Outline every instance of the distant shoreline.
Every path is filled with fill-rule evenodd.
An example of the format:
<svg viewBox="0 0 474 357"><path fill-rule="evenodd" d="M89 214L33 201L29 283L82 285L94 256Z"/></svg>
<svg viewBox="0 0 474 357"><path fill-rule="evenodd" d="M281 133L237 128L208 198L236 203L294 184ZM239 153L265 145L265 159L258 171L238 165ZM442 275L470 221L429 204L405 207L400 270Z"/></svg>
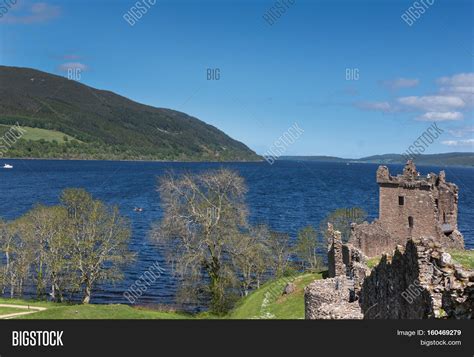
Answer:
<svg viewBox="0 0 474 357"><path fill-rule="evenodd" d="M404 165L409 157L399 154L384 154L382 155L376 155L354 159L350 159L331 156L284 156L279 158L294 161L303 161L308 162L312 161L325 162L336 162L344 164L349 164L367 163L383 165ZM447 166L470 167L474 167L474 152L452 152L450 153L430 154L418 155L413 158L417 166Z"/></svg>
<svg viewBox="0 0 474 357"><path fill-rule="evenodd" d="M0 159L1 160L27 160L38 161L42 160L47 161L86 161L109 162L138 162L161 163L253 163L264 162L264 159L260 160L231 161L205 161L207 160L199 161L192 161L194 160L186 161L159 160L149 160L127 159L92 159L70 158L67 159L63 158L38 158L24 157L20 157L10 158L4 157Z"/></svg>
<svg viewBox="0 0 474 357"><path fill-rule="evenodd" d="M203 163L225 164L234 163L264 163L266 159L258 160L228 161L210 161L202 160L204 161L191 160L187 161L161 160L149 160L127 159L90 159L72 158L68 159L62 158L32 158L28 157L20 158L9 158L5 157L0 159L0 160L11 161L19 160L44 161L70 161L105 162L119 162L170 163L194 164ZM310 156L306 157L298 156L283 156L285 157L278 158L274 161L297 162L308 162L329 163L333 163L346 165L363 164L386 165L404 165L404 162L385 162L381 161L377 162L365 161L359 161L356 159L341 159L337 158L333 160L329 159L319 159ZM416 162L417 166L424 167L431 166L448 167L474 168L474 163L470 164L430 163Z"/></svg>

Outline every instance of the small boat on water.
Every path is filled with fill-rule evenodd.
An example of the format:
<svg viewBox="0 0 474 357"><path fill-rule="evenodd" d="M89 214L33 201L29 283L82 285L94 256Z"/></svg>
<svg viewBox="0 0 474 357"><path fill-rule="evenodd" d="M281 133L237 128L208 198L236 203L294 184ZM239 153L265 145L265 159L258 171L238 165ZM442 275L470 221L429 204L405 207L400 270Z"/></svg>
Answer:
<svg viewBox="0 0 474 357"><path fill-rule="evenodd" d="M135 207L134 210L136 212L142 212L143 210L143 208L139 207Z"/></svg>
<svg viewBox="0 0 474 357"><path fill-rule="evenodd" d="M3 169L12 169L13 167L13 166L8 164L4 164Z"/></svg>

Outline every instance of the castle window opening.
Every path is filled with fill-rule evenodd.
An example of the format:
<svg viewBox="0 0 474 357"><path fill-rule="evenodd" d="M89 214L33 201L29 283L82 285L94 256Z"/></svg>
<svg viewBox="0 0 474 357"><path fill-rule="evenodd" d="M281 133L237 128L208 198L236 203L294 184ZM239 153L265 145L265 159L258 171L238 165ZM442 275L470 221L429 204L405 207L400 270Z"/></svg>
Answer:
<svg viewBox="0 0 474 357"><path fill-rule="evenodd" d="M409 216L408 218L409 228L413 228L414 224L414 220L412 216Z"/></svg>
<svg viewBox="0 0 474 357"><path fill-rule="evenodd" d="M404 196L399 196L398 199L399 205L402 206L404 205Z"/></svg>

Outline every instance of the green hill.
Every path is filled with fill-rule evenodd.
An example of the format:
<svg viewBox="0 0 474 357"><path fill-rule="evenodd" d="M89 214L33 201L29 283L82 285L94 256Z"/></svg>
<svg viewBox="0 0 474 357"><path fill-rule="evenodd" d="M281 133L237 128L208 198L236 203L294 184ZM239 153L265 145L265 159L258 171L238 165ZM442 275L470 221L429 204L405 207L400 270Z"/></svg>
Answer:
<svg viewBox="0 0 474 357"><path fill-rule="evenodd" d="M233 161L260 160L258 156L245 145L231 138L218 129L184 113L169 109L157 108L135 102L109 91L95 89L75 81L69 80L63 77L27 68L0 66L0 124L8 127L18 122L22 127L26 127L26 133L4 156L13 157L65 158L90 159L128 159L206 161ZM29 132L28 128L43 129L43 132ZM8 128L2 127L0 131L4 133Z"/></svg>
<svg viewBox="0 0 474 357"><path fill-rule="evenodd" d="M308 285L315 280L322 278L321 274L303 274L297 276L292 279L285 278L269 281L260 288L241 300L234 309L227 317L231 319L304 319L304 287ZM289 281L293 282L297 289L292 293L287 295L282 293L285 286Z"/></svg>
<svg viewBox="0 0 474 357"><path fill-rule="evenodd" d="M406 157L400 154L383 154L360 158L361 159L351 159L327 156L283 156L279 158L283 160L300 161L336 162L343 163L364 163L387 164L406 164ZM422 165L443 166L474 166L474 153L466 152L454 152L450 153L430 154L423 155L419 155L414 158L416 164L422 166Z"/></svg>

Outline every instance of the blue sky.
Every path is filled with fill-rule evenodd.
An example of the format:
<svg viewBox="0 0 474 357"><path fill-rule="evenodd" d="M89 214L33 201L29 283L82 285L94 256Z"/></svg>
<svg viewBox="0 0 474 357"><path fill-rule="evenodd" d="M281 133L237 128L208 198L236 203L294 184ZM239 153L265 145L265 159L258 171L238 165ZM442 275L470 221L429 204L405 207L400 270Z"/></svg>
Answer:
<svg viewBox="0 0 474 357"><path fill-rule="evenodd" d="M416 5L424 11L417 20L410 16L407 24L401 17L415 2L411 0L361 1L307 1L303 0L211 1L141 0L141 5L149 4L145 14L131 26L123 17L137 1L116 0L100 1L51 1L15 0L0 0L0 64L33 68L66 76L65 68L77 67L82 71L80 81L93 87L111 90L141 103L183 111L217 127L263 155L295 122L305 132L293 143L285 147L286 155L333 155L353 158L382 153L403 153L434 121L444 132L425 152L473 151L473 121L474 55L473 2L457 0L419 0ZM279 2L286 11L271 24L263 18ZM219 68L220 81L206 80L207 68Z"/></svg>

